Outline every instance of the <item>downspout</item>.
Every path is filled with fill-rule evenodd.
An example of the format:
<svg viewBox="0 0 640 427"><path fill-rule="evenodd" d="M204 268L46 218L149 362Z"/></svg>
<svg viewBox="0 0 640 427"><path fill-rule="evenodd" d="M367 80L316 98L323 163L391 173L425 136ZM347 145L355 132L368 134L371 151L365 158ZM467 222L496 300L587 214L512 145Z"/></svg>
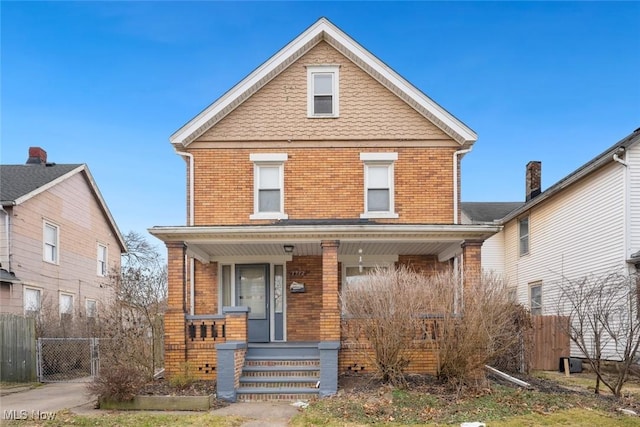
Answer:
<svg viewBox="0 0 640 427"><path fill-rule="evenodd" d="M179 151L174 147L176 154L189 158L189 211L188 226L194 226L194 205L195 207L194 198L194 159L193 154L186 152ZM190 260L190 269L189 273L190 277L190 282L189 286L190 290L190 315L194 315L195 309L195 304L194 300L195 294L194 273L195 267L193 257ZM185 261L187 256L185 252Z"/></svg>
<svg viewBox="0 0 640 427"><path fill-rule="evenodd" d="M454 219L453 224L458 224L458 185L459 181L458 176L458 156L468 153L472 151L472 147L456 151L453 154L453 203Z"/></svg>
<svg viewBox="0 0 640 427"><path fill-rule="evenodd" d="M619 147L612 157L613 161L617 162L624 166L623 177L623 219L624 229L623 246L624 256L623 260L626 261L630 256L630 252L628 246L629 238L627 237L631 234L629 221L630 217L630 197L628 193L629 191L629 170L627 162L618 156L625 154L625 150L623 147ZM631 273L631 266L627 264L627 273Z"/></svg>

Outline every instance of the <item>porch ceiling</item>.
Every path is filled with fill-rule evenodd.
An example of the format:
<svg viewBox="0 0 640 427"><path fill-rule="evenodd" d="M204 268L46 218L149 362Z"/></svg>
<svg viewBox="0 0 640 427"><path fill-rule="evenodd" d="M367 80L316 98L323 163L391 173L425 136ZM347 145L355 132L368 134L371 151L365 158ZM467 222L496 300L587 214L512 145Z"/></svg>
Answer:
<svg viewBox="0 0 640 427"><path fill-rule="evenodd" d="M191 255L202 261L207 262L222 258L237 257L265 257L288 256L284 251L284 244L294 246L293 255L302 256L321 255L321 240L340 240L339 252L341 256L357 255L361 248L364 256L405 255L436 255L442 260L448 259L461 251L461 243L466 240L484 240L499 231L502 227L485 225L407 225L369 224L362 225L283 226L273 225L249 226L205 226L183 227L152 227L149 232L164 242L179 241L185 242Z"/></svg>

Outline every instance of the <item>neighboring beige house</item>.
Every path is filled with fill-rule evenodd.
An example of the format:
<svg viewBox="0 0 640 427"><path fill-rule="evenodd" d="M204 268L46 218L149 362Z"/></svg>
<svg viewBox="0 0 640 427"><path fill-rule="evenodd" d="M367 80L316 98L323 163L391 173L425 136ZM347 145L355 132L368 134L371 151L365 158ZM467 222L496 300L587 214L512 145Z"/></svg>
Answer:
<svg viewBox="0 0 640 427"><path fill-rule="evenodd" d="M58 311L61 316L98 316L105 302L113 295L112 287L107 286L109 272L120 270L120 255L126 251L125 242L86 164L48 164L45 151L38 147L31 147L26 165L0 165L0 239L0 313L35 314L44 308Z"/></svg>
<svg viewBox="0 0 640 427"><path fill-rule="evenodd" d="M503 230L485 241L482 253L483 269L503 274L511 287L514 298L531 309L534 315L558 315L558 302L561 296L560 286L587 276L601 277L610 273L633 274L640 270L640 128L636 130L546 190L541 192L541 162L530 162L526 169L526 201L512 204L463 203L463 220L469 223L481 223L504 226ZM493 206L501 205L503 209L496 209L488 215ZM580 356L573 348L573 355Z"/></svg>

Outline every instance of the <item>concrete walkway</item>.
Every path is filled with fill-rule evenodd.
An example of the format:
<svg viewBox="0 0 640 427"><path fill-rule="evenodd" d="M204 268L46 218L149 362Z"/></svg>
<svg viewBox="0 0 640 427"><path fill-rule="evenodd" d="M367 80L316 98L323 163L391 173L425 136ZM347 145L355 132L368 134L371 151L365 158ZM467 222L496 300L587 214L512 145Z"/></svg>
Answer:
<svg viewBox="0 0 640 427"><path fill-rule="evenodd" d="M110 411L95 409L95 397L88 394L86 388L86 383L49 383L34 388L22 387L17 387L9 389L2 389L0 396L0 425L3 419L20 419L23 415L33 419L34 414L46 415L67 409L74 413L84 415L107 415ZM210 414L222 416L238 416L248 419L241 425L245 427L282 427L287 426L291 418L298 413L298 409L289 403L283 402L256 402L254 403L235 403L223 408L211 410ZM171 413L190 414L195 414L195 412L175 412Z"/></svg>

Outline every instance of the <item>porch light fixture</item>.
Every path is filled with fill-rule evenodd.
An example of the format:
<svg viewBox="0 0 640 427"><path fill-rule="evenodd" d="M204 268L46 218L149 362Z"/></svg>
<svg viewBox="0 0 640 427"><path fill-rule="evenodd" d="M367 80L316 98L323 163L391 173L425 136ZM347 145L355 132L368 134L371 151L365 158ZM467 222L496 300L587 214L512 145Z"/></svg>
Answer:
<svg viewBox="0 0 640 427"><path fill-rule="evenodd" d="M294 250L294 245L285 245L283 246L285 253L289 254L292 254Z"/></svg>

